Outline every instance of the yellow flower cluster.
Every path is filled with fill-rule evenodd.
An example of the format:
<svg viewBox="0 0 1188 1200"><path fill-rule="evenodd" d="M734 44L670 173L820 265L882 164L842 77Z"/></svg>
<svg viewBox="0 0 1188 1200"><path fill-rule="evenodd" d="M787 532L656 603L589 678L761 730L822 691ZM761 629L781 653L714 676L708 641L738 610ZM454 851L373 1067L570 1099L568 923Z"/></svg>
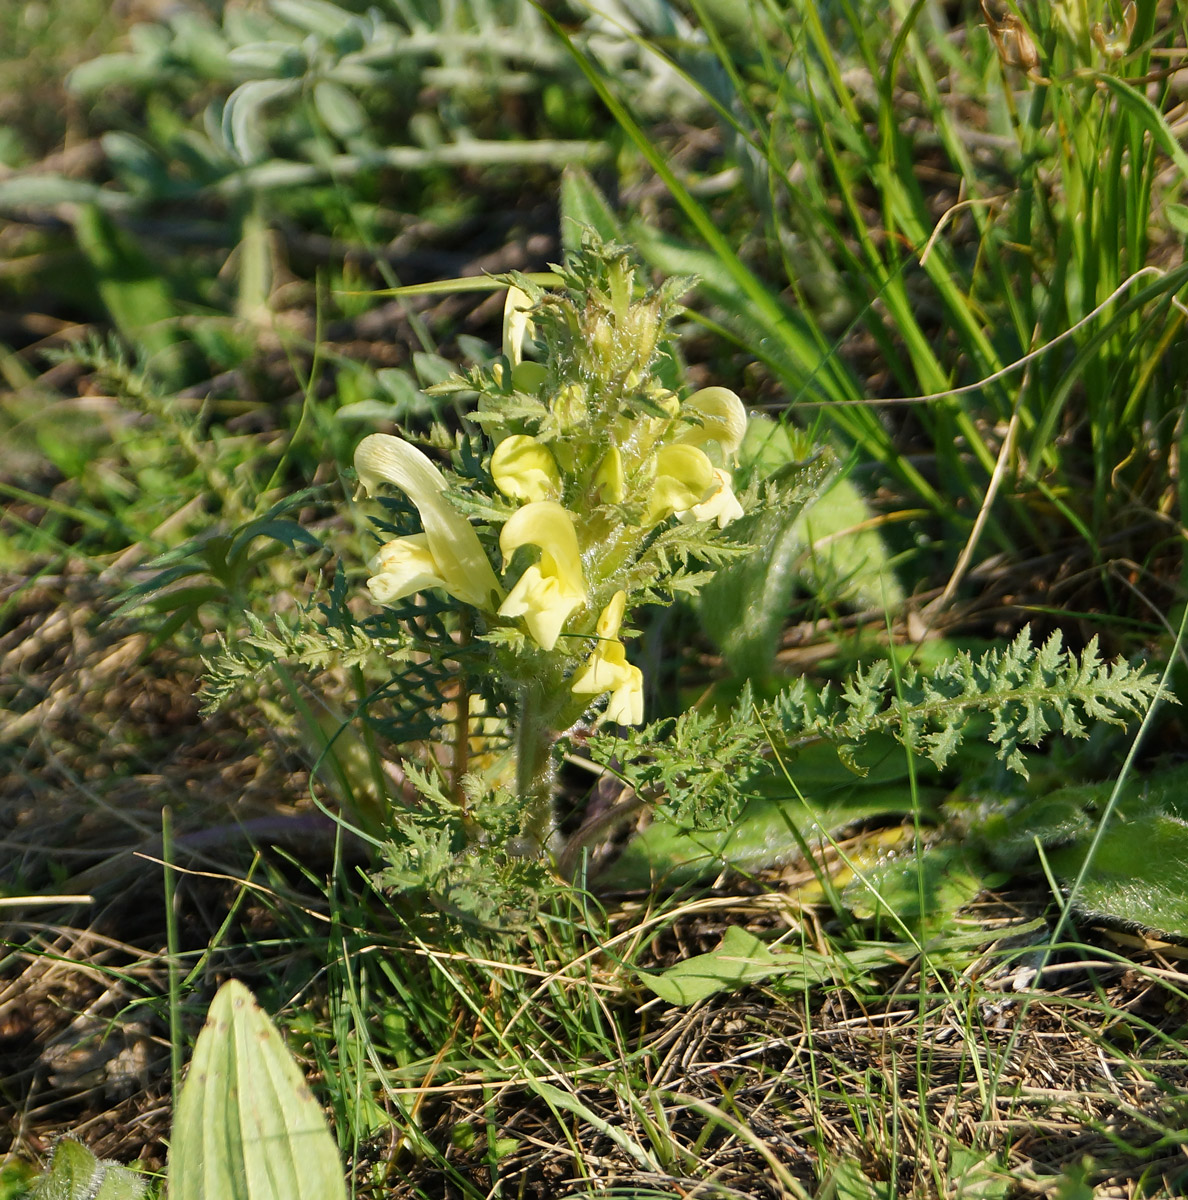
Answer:
<svg viewBox="0 0 1188 1200"><path fill-rule="evenodd" d="M634 725L643 721L642 673L628 662L619 633L629 596L619 588L603 603L615 582L598 570L605 557L597 543L611 536L606 507L634 504L616 518L618 528L629 524L637 546L659 524L674 516L681 522L715 522L720 529L742 514L729 470L746 430L746 413L737 395L723 387L702 388L680 403L670 392L652 400L663 416L615 416L600 429L589 424L580 386L563 386L549 409L567 435L561 439L512 432L495 445L488 466L497 491L519 505L498 536L505 572L519 549L532 546L538 554L505 592L471 524L448 500L444 476L421 451L402 439L384 434L369 434L356 449L355 464L362 487L371 495L381 480L402 489L418 510L425 532L388 541L373 558L368 586L374 601L385 605L425 589L441 589L472 606L505 619L520 619L539 648L551 653L563 636L594 637L595 647L569 684L574 695L609 696L606 719ZM522 361L522 340L531 327L529 298L512 287L505 311L505 353L516 387L544 385L544 374L537 364ZM600 522L565 507L564 502L604 513ZM591 604L604 604L590 631Z"/></svg>

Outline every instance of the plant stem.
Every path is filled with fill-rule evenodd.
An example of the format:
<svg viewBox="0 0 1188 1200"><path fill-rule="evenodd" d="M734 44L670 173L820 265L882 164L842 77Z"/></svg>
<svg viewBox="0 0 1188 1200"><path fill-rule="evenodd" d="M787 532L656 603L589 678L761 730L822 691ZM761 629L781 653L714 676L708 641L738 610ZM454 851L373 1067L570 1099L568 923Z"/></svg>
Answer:
<svg viewBox="0 0 1188 1200"><path fill-rule="evenodd" d="M552 756L555 714L548 698L557 689L548 687L549 681L538 680L525 686L521 692L519 719L516 732L516 782L518 794L525 807L523 834L537 849L548 849L555 833L554 790L556 769Z"/></svg>

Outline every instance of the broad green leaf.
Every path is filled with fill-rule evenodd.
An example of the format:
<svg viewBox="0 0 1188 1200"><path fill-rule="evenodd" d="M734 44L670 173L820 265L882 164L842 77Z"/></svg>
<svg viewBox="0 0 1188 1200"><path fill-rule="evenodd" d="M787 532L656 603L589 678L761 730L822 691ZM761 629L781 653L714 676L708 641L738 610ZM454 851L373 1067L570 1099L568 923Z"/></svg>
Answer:
<svg viewBox="0 0 1188 1200"><path fill-rule="evenodd" d="M903 604L904 592L895 575L885 542L875 528L866 527L874 516L859 488L848 476L838 475L818 500L803 511L793 523L792 530L805 549L803 574L808 582L830 602L843 601L858 604L865 608L893 610Z"/></svg>
<svg viewBox="0 0 1188 1200"><path fill-rule="evenodd" d="M301 90L300 80L288 78L250 80L237 88L227 100L222 117L222 133L227 145L244 164L258 164L264 162L269 150L268 141L264 128L265 108L280 99L288 98Z"/></svg>
<svg viewBox="0 0 1188 1200"><path fill-rule="evenodd" d="M200 78L225 82L233 76L228 59L228 44L223 35L203 13L175 10L170 19L173 35L171 58L184 60L191 71ZM169 64L164 70L177 70Z"/></svg>
<svg viewBox="0 0 1188 1200"><path fill-rule="evenodd" d="M775 955L760 938L739 926L729 926L717 950L686 959L659 973L641 972L642 982L670 1004L691 1005L721 991L739 989L780 973L799 974L807 984L824 982L829 976L826 961L811 951Z"/></svg>
<svg viewBox="0 0 1188 1200"><path fill-rule="evenodd" d="M860 919L888 919L930 933L938 932L951 922L957 911L975 898L988 882L975 859L960 846L943 845L918 851L911 849L880 862L862 864L855 877L846 887L841 897Z"/></svg>
<svg viewBox="0 0 1188 1200"><path fill-rule="evenodd" d="M144 1194L147 1185L145 1180L132 1171L116 1163L98 1159L82 1144L67 1137L55 1146L47 1171L34 1184L31 1195L33 1200L139 1200Z"/></svg>
<svg viewBox="0 0 1188 1200"><path fill-rule="evenodd" d="M424 386L430 386L444 382L454 376L457 368L448 360L438 355L422 351L414 351L412 358L412 364L416 374Z"/></svg>
<svg viewBox="0 0 1188 1200"><path fill-rule="evenodd" d="M310 33L332 38L341 31L344 25L359 20L351 12L323 0L271 0L270 7L276 15Z"/></svg>
<svg viewBox="0 0 1188 1200"><path fill-rule="evenodd" d="M368 118L360 102L344 86L329 80L322 80L315 85L313 94L316 109L326 127L334 136L343 141L361 135L368 127Z"/></svg>
<svg viewBox="0 0 1188 1200"><path fill-rule="evenodd" d="M195 1048L193 1060L176 1109L168 1170L170 1200L345 1200L346 1192L342 1168L322 1111L303 1080L278 1031L245 986L232 979L216 995Z"/></svg>
<svg viewBox="0 0 1188 1200"><path fill-rule="evenodd" d="M1137 925L1175 937L1188 937L1188 820L1164 813L1131 814L1117 811L1101 839L1073 898L1075 910L1092 918ZM1079 843L1050 852L1049 863L1061 881L1069 884L1081 875L1091 840L1085 837Z"/></svg>
<svg viewBox="0 0 1188 1200"><path fill-rule="evenodd" d="M88 181L71 179L55 174L21 175L0 181L0 202L8 207L33 209L48 208L63 204L88 204L98 201L102 193L100 188Z"/></svg>
<svg viewBox="0 0 1188 1200"><path fill-rule="evenodd" d="M886 950L872 946L849 954L823 955L807 948L791 948L773 952L760 938L739 926L729 926L717 950L684 960L661 972L640 972L641 978L646 986L667 1002L677 1005L691 1005L721 991L739 989L778 975L797 987L807 988L870 969L887 961Z"/></svg>
<svg viewBox="0 0 1188 1200"><path fill-rule="evenodd" d="M1034 862L1037 843L1046 846L1057 846L1092 833L1093 825L1085 810L1084 789L1067 788L1015 807L1009 811L993 811L978 825L978 831L992 860L1009 871Z"/></svg>
<svg viewBox="0 0 1188 1200"><path fill-rule="evenodd" d="M399 422L405 414L400 406L395 403L371 399L344 404L333 413L335 420L346 422L366 422L372 425L381 421Z"/></svg>
<svg viewBox="0 0 1188 1200"><path fill-rule="evenodd" d="M1179 765L1128 778L1120 791L1113 812L1079 887L1071 897L1074 910L1088 917L1138 925L1174 936L1188 936L1188 765ZM991 815L977 830L993 861L1011 869L1024 865L1034 856L1036 844L1047 848L1047 862L1063 884L1071 888L1083 869L1096 829L1114 789L1113 782L1068 786L1021 805L1005 816Z"/></svg>
<svg viewBox="0 0 1188 1200"><path fill-rule="evenodd" d="M440 403L437 399L426 394L407 371L399 368L381 368L375 372L375 381L386 395L386 399L361 400L346 404L335 413L336 417L345 420L359 419L366 404L380 405L382 410L377 410L373 415L373 419L389 421L398 424L405 420L426 418L434 414ZM340 395L343 391L343 384L340 376Z"/></svg>
<svg viewBox="0 0 1188 1200"><path fill-rule="evenodd" d="M80 64L72 69L67 76L66 83L68 90L76 95L91 95L103 92L112 87L129 87L153 83L159 78L161 71L159 63L139 53L118 52L100 56Z"/></svg>

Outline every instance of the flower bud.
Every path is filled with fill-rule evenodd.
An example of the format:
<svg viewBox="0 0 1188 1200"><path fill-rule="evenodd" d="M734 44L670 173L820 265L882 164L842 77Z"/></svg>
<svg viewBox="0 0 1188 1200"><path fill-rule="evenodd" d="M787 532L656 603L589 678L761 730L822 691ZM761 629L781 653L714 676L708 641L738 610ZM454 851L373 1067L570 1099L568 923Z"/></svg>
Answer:
<svg viewBox="0 0 1188 1200"><path fill-rule="evenodd" d="M592 482L599 495L601 502L612 504L621 503L626 495L626 484L621 454L617 446L611 446L596 470Z"/></svg>
<svg viewBox="0 0 1188 1200"><path fill-rule="evenodd" d="M490 467L493 480L501 493L509 498L527 502L558 499L561 489L560 474L555 460L548 448L529 436L516 434L504 439L495 449L492 455Z"/></svg>
<svg viewBox="0 0 1188 1200"><path fill-rule="evenodd" d="M547 380L547 369L543 364L532 361L524 360L515 365L512 370L512 387L518 391L533 394L537 393Z"/></svg>

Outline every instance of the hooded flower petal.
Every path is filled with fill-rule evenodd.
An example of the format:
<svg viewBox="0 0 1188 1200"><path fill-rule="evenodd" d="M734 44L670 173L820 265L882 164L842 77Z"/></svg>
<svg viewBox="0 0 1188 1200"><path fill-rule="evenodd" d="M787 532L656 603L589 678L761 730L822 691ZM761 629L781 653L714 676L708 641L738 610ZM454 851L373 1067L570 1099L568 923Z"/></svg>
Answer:
<svg viewBox="0 0 1188 1200"><path fill-rule="evenodd" d="M516 434L505 438L494 450L491 460L491 474L499 491L510 498L530 502L556 498L560 493L561 482L557 464L548 448L527 435Z"/></svg>
<svg viewBox="0 0 1188 1200"><path fill-rule="evenodd" d="M704 452L692 445L676 444L661 447L654 459L655 475L647 512L647 520L653 525L673 514L689 510L704 500L715 484L714 466Z"/></svg>
<svg viewBox="0 0 1188 1200"><path fill-rule="evenodd" d="M503 317L503 351L514 369L522 360L522 347L525 336L531 336L535 330L529 313L533 307L533 300L519 287L513 285L508 288Z"/></svg>
<svg viewBox="0 0 1188 1200"><path fill-rule="evenodd" d="M626 599L626 594L625 590L618 590L613 596L601 613L596 624L596 631L599 638L607 639L617 637L625 611Z"/></svg>
<svg viewBox="0 0 1188 1200"><path fill-rule="evenodd" d="M716 520L719 528L723 528L733 520L744 515L744 511L733 490L731 476L729 472L721 468L714 468L714 473L716 488L706 499L687 510L677 512L678 519L684 523Z"/></svg>
<svg viewBox="0 0 1188 1200"><path fill-rule="evenodd" d="M389 542L374 560L381 564L387 551L391 569L382 567L376 575L388 575L391 583L381 586L381 592L391 588L390 600L426 587L441 587L465 603L488 609L503 593L473 527L446 501L446 479L424 453L404 440L387 434L372 434L363 439L355 452L355 465L361 485L370 496L381 481L393 484L406 494L420 513L424 534ZM417 587L406 586L416 571L423 578L436 580ZM399 552L389 550L395 546L404 546Z"/></svg>
<svg viewBox="0 0 1188 1200"><path fill-rule="evenodd" d="M597 623L597 632L600 639L582 671L575 676L570 689L576 694L610 694L606 712L606 719L623 724L641 724L643 719L643 677L640 669L627 662L625 647L617 635L625 608L626 592L618 591L604 609Z"/></svg>
<svg viewBox="0 0 1188 1200"><path fill-rule="evenodd" d="M684 401L681 407L682 413L698 419L699 424L681 434L678 441L699 446L707 441L717 441L726 459L733 459L742 443L747 427L746 411L739 397L732 390L719 386L713 386L696 391Z"/></svg>
<svg viewBox="0 0 1188 1200"><path fill-rule="evenodd" d="M527 503L509 518L501 533L500 544L506 563L520 546L533 545L540 549L540 560L526 569L499 609L499 615L511 617L523 616L533 638L546 650L553 650L565 622L574 610L586 602L586 593L574 523L569 513L556 501L545 500Z"/></svg>

